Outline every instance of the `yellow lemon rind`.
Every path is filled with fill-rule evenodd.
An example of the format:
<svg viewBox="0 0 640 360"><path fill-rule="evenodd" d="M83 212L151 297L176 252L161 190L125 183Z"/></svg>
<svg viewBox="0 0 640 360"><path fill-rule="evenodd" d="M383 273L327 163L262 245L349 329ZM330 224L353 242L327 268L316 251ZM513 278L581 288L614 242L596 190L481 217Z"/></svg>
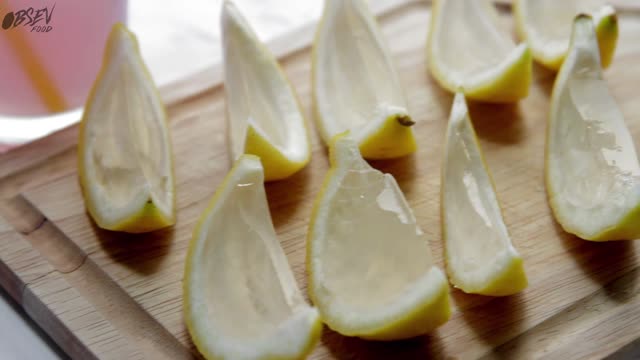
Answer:
<svg viewBox="0 0 640 360"><path fill-rule="evenodd" d="M415 152L417 147L412 127L413 122L407 115L391 115L385 120L382 126L377 129L359 142L359 149L364 159L378 160L402 157Z"/></svg>
<svg viewBox="0 0 640 360"><path fill-rule="evenodd" d="M500 103L510 103L518 101L528 96L530 87L532 80L532 56L530 48L527 47L522 56L498 78L491 83L472 89L462 89L468 99L485 102Z"/></svg>
<svg viewBox="0 0 640 360"><path fill-rule="evenodd" d="M618 21L616 13L612 13L600 19L595 28L600 52L601 64L603 68L608 68L613 61L615 53L619 31Z"/></svg>
<svg viewBox="0 0 640 360"><path fill-rule="evenodd" d="M520 292L528 287L528 280L524 269L523 260L520 256L513 256L510 260L507 266L504 267L498 275L491 279L488 283L481 286L466 286L462 285L463 282L459 281L454 277L450 275L450 280L452 285L466 293L489 296L509 296Z"/></svg>
<svg viewBox="0 0 640 360"><path fill-rule="evenodd" d="M278 149L262 135L254 126L249 125L246 132L245 149L245 154L251 154L259 157L263 165L264 171L265 181L275 181L287 178L298 172L306 166L310 160L310 143L307 142L309 149L304 159L300 161L291 161Z"/></svg>

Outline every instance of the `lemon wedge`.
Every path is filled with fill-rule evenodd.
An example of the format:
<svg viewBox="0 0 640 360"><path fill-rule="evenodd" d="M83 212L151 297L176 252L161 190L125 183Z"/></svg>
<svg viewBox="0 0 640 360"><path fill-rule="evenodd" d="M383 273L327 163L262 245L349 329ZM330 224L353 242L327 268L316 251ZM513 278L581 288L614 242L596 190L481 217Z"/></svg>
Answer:
<svg viewBox="0 0 640 360"><path fill-rule="evenodd" d="M548 197L556 219L566 231L587 240L602 241L608 240L633 239L640 237L640 167L632 138L625 124L623 116L610 93L602 76L597 38L591 16L580 15L575 20L568 54L557 76L552 93L546 145L546 180Z"/></svg>
<svg viewBox="0 0 640 360"><path fill-rule="evenodd" d="M419 227L402 193L393 177L372 168L361 158L356 141L343 135L338 135L330 149L331 157L331 168L325 178L323 187L316 200L308 235L307 252L307 265L309 276L308 290L325 323L334 330L344 335L377 340L392 340L412 337L423 334L446 322L450 316L448 286L442 271L434 265L427 239Z"/></svg>
<svg viewBox="0 0 640 360"><path fill-rule="evenodd" d="M300 292L272 224L263 183L264 178L262 166L258 157L251 155L241 155L216 192L208 207L200 218L189 247L185 268L184 287L185 320L193 340L200 352L208 359L300 359L310 352L320 336L322 325L317 310L306 303Z"/></svg>
<svg viewBox="0 0 640 360"><path fill-rule="evenodd" d="M224 55L225 85L230 153L234 160L243 154L254 154L261 158L267 181L287 178L301 169L310 161L310 142L303 114L293 89L271 52L262 44L237 8L229 1L225 1L222 10L222 28Z"/></svg>
<svg viewBox="0 0 640 360"><path fill-rule="evenodd" d="M546 67L558 71L568 51L571 32L571 25L575 16L581 13L590 14L595 22L596 26L596 32L599 42L601 62L604 67L608 67L612 61L616 46L618 35L618 25L617 18L614 8L608 5L606 0L516 0L514 4L514 13L519 37L527 42L531 48L534 59Z"/></svg>
<svg viewBox="0 0 640 360"><path fill-rule="evenodd" d="M467 98L480 101L503 103L516 101L527 96L532 78L532 60L529 48L524 44L515 45L509 36L498 27L496 10L493 4L486 0L469 1L465 0L433 0L427 54L430 70L437 82L444 88L452 92L463 92Z"/></svg>
<svg viewBox="0 0 640 360"><path fill-rule="evenodd" d="M513 246L503 219L492 181L486 167L467 108L464 95L458 92L454 99L447 131L441 183L443 233L448 275L452 284L467 293L497 296L511 295L524 289L528 285L522 259Z"/></svg>
<svg viewBox="0 0 640 360"><path fill-rule="evenodd" d="M317 127L323 140L328 144L335 135L348 130L359 145L361 153L365 158L376 159L400 157L414 152L416 148L412 127L414 123L408 112L407 100L401 86L390 56L374 18L362 0L326 0L322 18L318 27L313 47L312 62L312 85Z"/></svg>
<svg viewBox="0 0 640 360"><path fill-rule="evenodd" d="M79 180L87 208L97 225L105 229L137 233L150 231L172 225L175 221L175 189L170 138L165 111L152 79L141 58L136 37L121 24L116 24L111 31L106 46L102 67L90 93L80 125L78 152L78 166Z"/></svg>

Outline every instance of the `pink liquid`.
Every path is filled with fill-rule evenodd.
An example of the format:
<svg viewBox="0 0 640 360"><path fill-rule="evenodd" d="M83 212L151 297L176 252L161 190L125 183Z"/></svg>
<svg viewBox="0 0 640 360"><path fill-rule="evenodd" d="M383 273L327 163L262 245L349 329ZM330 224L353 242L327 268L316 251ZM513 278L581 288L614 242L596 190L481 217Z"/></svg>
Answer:
<svg viewBox="0 0 640 360"><path fill-rule="evenodd" d="M0 24L5 25L12 18L6 19L7 13L14 12L14 22L17 12L32 7L31 17L34 18L37 10L47 8L47 12L41 11L41 19L33 25L24 25L30 21L26 18L16 27L10 26L7 30L0 26L0 115L15 116L40 116L50 114L50 110L45 104L15 53L15 48L8 39L9 32L20 31L34 54L45 69L57 90L61 93L69 110L83 105L101 64L105 42L112 26L116 22L126 21L126 0L6 0L0 3ZM45 22L48 13L49 23Z"/></svg>

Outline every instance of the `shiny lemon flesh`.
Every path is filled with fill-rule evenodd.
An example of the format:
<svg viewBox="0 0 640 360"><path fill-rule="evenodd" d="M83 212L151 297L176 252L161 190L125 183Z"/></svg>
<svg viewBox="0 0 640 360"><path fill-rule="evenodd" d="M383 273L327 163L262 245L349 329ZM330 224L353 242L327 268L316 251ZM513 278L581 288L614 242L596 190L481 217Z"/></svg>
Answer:
<svg viewBox="0 0 640 360"><path fill-rule="evenodd" d="M459 92L455 97L448 125L441 182L443 235L444 239L448 275L452 284L465 292L485 295L498 296L511 295L526 288L527 282L522 259L512 244L502 217L501 211L492 181L485 164L468 111L464 96Z"/></svg>
<svg viewBox="0 0 640 360"><path fill-rule="evenodd" d="M602 241L608 240L633 239L640 237L640 168L633 140L622 115L602 76L596 31L591 17L584 15L576 18L568 54L557 76L552 93L546 145L546 179L549 201L557 220L565 230L587 240Z"/></svg>
<svg viewBox="0 0 640 360"><path fill-rule="evenodd" d="M361 158L356 141L340 135L331 147L332 164L321 192L317 197L308 234L307 252L307 264L309 276L309 292L325 323L334 330L344 335L380 340L392 340L417 336L428 332L447 321L450 315L448 288L444 275L433 262L427 237L417 225L413 214L393 177L372 168Z"/></svg>

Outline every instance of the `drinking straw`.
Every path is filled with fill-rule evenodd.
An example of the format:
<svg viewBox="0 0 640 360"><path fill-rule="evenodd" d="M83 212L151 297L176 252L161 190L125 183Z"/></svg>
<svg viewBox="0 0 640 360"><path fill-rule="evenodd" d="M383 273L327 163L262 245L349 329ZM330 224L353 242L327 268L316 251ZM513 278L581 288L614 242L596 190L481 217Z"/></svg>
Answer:
<svg viewBox="0 0 640 360"><path fill-rule="evenodd" d="M26 33L23 27L17 27L8 29L3 31L11 47L18 58L18 62L27 76L43 102L50 112L60 112L66 110L68 107L62 92L57 89L54 81L30 44ZM6 5L6 1L0 0L0 5Z"/></svg>

